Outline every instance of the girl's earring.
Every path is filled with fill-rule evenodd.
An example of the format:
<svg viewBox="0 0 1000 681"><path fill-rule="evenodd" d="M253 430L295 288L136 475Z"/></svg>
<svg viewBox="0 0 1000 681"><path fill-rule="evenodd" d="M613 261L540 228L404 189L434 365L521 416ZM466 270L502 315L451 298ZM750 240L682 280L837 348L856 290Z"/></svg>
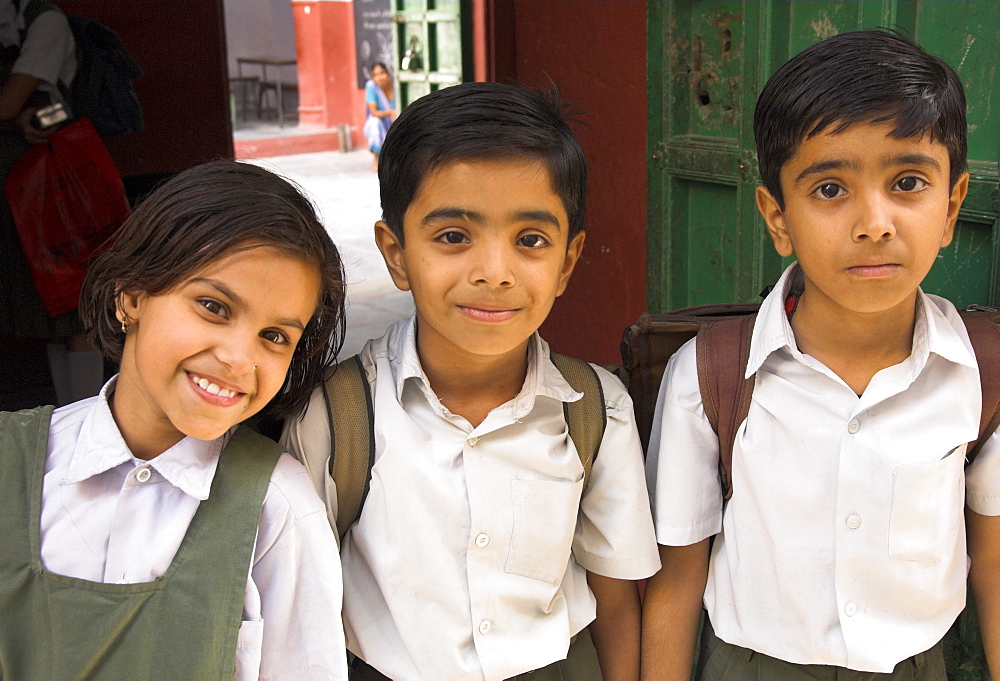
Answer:
<svg viewBox="0 0 1000 681"><path fill-rule="evenodd" d="M130 325L127 316L122 316L121 323L122 334L127 334Z"/></svg>

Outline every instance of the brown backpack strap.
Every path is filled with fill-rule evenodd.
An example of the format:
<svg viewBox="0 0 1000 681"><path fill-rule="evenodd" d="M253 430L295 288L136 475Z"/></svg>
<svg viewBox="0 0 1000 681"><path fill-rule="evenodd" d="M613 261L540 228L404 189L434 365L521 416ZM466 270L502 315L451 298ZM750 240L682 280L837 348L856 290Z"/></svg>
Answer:
<svg viewBox="0 0 1000 681"><path fill-rule="evenodd" d="M552 362L575 391L583 393L583 397L575 402L564 402L564 413L570 436L578 452L584 471L584 490L589 482L591 468L600 446L606 428L607 416L604 395L599 376L590 364L582 360L551 352Z"/></svg>
<svg viewBox="0 0 1000 681"><path fill-rule="evenodd" d="M699 386L706 415L719 439L719 472L725 499L730 499L733 490L731 477L733 448L738 428L747 417L754 387L755 376L744 378L749 357L751 337L756 314L740 318L707 323L703 324L697 332L696 352Z"/></svg>
<svg viewBox="0 0 1000 681"><path fill-rule="evenodd" d="M1000 328L987 317L962 314L979 367L982 396L982 409L978 439L969 445L966 456L967 463L971 463L978 453L984 443L1000 426Z"/></svg>
<svg viewBox="0 0 1000 681"><path fill-rule="evenodd" d="M370 387L359 354L340 362L325 381L324 392L328 408L331 443L329 473L336 484L337 500L337 532L341 539L358 518L369 489L375 451L374 440L373 408Z"/></svg>

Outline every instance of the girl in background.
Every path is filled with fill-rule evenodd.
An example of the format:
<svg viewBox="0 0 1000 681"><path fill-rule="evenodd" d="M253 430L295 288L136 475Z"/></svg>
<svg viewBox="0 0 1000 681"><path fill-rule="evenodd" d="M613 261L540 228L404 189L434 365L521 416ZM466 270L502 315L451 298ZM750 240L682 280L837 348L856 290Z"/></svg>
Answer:
<svg viewBox="0 0 1000 681"><path fill-rule="evenodd" d="M371 68L372 77L365 84L365 99L367 110L367 116L363 131L373 156L373 162L372 171L378 171L378 160L382 145L389 128L396 116L397 112L394 97L394 85L387 66L381 62L375 62Z"/></svg>

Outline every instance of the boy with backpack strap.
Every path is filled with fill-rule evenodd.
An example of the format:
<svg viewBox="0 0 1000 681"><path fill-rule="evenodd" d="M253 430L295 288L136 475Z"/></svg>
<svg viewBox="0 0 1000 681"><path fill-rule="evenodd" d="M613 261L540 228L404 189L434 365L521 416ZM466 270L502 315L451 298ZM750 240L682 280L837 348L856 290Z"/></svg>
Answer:
<svg viewBox="0 0 1000 681"><path fill-rule="evenodd" d="M949 66L896 33L875 30L836 35L806 49L773 74L759 97L754 127L764 187L758 188L758 204L778 254L796 259L766 298L752 325L744 378L755 376L745 419L737 416L731 467L719 476L721 443L708 418L712 406L699 385L706 343L702 336L673 355L665 371L650 435L647 475L663 569L648 582L643 615L643 678L689 679L702 603L708 612L698 667L702 679L908 679L944 681L941 639L965 605L966 571L978 606L987 660L1000 667L1000 440L983 417L983 392L996 375L987 366L998 342L992 328L964 323L952 304L918 288L941 248L949 244L967 187L965 102L961 82ZM981 430L988 431L974 462L963 465ZM735 412L721 400L719 414Z"/></svg>
<svg viewBox="0 0 1000 681"><path fill-rule="evenodd" d="M344 619L354 678L366 680L505 680L638 681L640 606L636 582L657 570L658 561L644 480L641 450L627 391L607 370L553 356L537 331L568 282L584 242L586 160L556 96L496 83L467 83L438 90L410 104L390 128L380 154L379 173L384 220L376 223L375 238L397 287L413 292L416 315L395 324L334 372L325 390L315 390L302 420L287 422L282 442L303 461L343 536ZM337 460L359 464L340 485ZM365 444L342 444L338 430L353 430ZM367 384L368 394L335 385L341 372L349 384ZM345 401L354 414L330 417Z"/></svg>

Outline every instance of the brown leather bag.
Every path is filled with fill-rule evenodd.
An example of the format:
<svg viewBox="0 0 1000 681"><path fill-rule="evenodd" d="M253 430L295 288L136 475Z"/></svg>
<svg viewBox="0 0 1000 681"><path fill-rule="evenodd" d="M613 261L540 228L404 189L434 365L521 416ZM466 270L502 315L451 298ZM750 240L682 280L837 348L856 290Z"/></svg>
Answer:
<svg viewBox="0 0 1000 681"><path fill-rule="evenodd" d="M731 472L733 446L738 429L748 414L754 386L754 376L745 377L753 325L759 304L713 304L686 308L662 314L643 314L637 323L624 331L621 346L622 366L614 370L627 386L634 403L637 425L644 450L648 449L649 436L660 383L668 360L685 342L697 335L698 339L696 350L700 389L707 417L720 440L720 477L727 500L732 495ZM960 312L966 324L979 365L983 400L979 437L968 449L967 463L972 461L985 441L1000 425L1000 311L973 306Z"/></svg>

